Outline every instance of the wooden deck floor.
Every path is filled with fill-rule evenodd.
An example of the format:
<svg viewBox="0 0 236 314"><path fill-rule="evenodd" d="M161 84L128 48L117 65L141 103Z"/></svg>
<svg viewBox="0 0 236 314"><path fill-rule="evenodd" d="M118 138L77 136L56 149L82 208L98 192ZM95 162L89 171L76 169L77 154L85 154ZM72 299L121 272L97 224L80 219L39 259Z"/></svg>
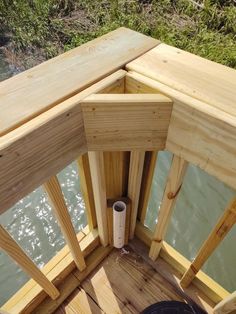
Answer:
<svg viewBox="0 0 236 314"><path fill-rule="evenodd" d="M61 314L65 313L69 314L82 313L86 314L93 313L106 313L110 314L117 313L139 313L152 303L164 300L183 300L176 292L175 288L162 277L153 267L148 264L139 256L129 248L127 254L119 250L113 250L109 256L101 263L97 269L86 278L83 282L61 306L57 309L56 314Z"/></svg>

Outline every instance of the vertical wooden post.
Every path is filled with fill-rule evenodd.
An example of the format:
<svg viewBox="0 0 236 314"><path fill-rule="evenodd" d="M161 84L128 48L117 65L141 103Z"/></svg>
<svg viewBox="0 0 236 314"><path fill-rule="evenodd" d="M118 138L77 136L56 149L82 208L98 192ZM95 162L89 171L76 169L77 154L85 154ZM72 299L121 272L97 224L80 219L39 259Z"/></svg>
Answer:
<svg viewBox="0 0 236 314"><path fill-rule="evenodd" d="M13 260L17 262L22 269L41 286L44 290L52 299L56 299L59 295L60 294L56 287L50 282L47 278L38 268L33 262L26 254L17 243L4 228L0 224L0 246Z"/></svg>
<svg viewBox="0 0 236 314"><path fill-rule="evenodd" d="M196 257L189 267L186 271L181 280L180 283L184 288L188 287L194 278L197 273L212 253L224 238L236 222L236 197L229 205L226 209L224 213L219 220L211 233L200 249Z"/></svg>
<svg viewBox="0 0 236 314"><path fill-rule="evenodd" d="M130 157L129 179L128 182L128 196L131 200L132 204L131 203L130 230L129 237L131 240L134 236L134 233L137 219L138 207L140 192L142 178L143 170L144 163L145 153L144 151L140 152L141 151L132 151Z"/></svg>
<svg viewBox="0 0 236 314"><path fill-rule="evenodd" d="M44 187L52 204L53 210L61 228L61 230L65 238L75 262L80 271L84 270L86 267L83 255L72 224L71 220L61 189L59 182L56 176L52 176L44 185Z"/></svg>
<svg viewBox="0 0 236 314"><path fill-rule="evenodd" d="M104 166L103 152L88 152L91 175L93 189L96 214L98 227L98 231L100 238L100 240L103 246L107 246L109 242L108 237L108 231L107 212L106 189Z"/></svg>
<svg viewBox="0 0 236 314"><path fill-rule="evenodd" d="M84 199L86 212L88 225L90 230L96 228L97 224L95 209L94 198L93 193L91 176L89 162L88 155L87 153L79 157L78 161L78 165L80 181L80 185L82 193Z"/></svg>
<svg viewBox="0 0 236 314"><path fill-rule="evenodd" d="M213 311L214 314L230 314L236 313L236 291L235 291L216 305Z"/></svg>
<svg viewBox="0 0 236 314"><path fill-rule="evenodd" d="M172 161L171 167L169 173L160 209L158 217L158 221L154 233L153 238L150 249L149 256L152 260L156 260L159 254L160 250L162 246L162 242L165 236L167 229L176 200L179 191L180 191L188 163L183 159L174 155Z"/></svg>
<svg viewBox="0 0 236 314"><path fill-rule="evenodd" d="M157 152L151 151L153 152L146 152L145 155L144 167L143 171L141 187L140 193L140 197L138 209L138 217L141 223L144 225L147 211L148 203L149 201L152 184L155 169L157 158Z"/></svg>

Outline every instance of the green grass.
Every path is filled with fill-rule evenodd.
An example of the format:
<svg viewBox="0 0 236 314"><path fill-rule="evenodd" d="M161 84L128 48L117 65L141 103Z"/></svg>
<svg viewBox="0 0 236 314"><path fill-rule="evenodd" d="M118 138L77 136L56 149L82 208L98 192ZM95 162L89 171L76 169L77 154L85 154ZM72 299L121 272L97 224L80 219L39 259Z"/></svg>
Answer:
<svg viewBox="0 0 236 314"><path fill-rule="evenodd" d="M214 61L236 68L236 4L234 0L207 0L201 3L202 8L188 0L121 0L111 1L87 0L83 1L69 0L0 0L0 22L2 26L0 32L10 32L13 49L16 54L25 53L26 59L36 51L45 59L50 58L64 51L75 47L103 34L122 26L127 27L153 37L157 38L166 43L202 56Z"/></svg>

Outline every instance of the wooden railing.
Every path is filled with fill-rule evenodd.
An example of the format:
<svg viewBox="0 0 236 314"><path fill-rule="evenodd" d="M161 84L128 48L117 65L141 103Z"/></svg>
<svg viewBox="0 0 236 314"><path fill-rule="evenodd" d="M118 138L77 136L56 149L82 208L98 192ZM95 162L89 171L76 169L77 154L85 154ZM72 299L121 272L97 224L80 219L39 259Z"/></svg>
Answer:
<svg viewBox="0 0 236 314"><path fill-rule="evenodd" d="M214 312L221 313L222 306L233 304L234 296L228 301L221 301L230 294L199 270L236 221L235 200L227 209L198 253L192 264L165 242L165 236L173 208L180 190L188 164L198 165L230 186L235 188L236 178L235 154L236 141L235 124L229 112L225 113L220 106L222 98L214 99L214 90L209 89L211 99L205 103L204 98L207 90L203 85L202 92L198 85L200 78L196 80L197 97L190 87L186 92L178 85L171 86L171 79L162 82L164 75L156 77L158 72L149 67L149 58L142 57L136 58L160 43L124 28L69 53L35 69L24 73L3 84L4 93L4 123L1 127L0 152L0 214L5 211L37 187L43 184L51 202L67 244L54 260L41 271L37 268L2 226L0 230L0 245L37 283L31 281L23 288L25 293L19 292L3 308L18 313L34 311L37 306L37 312L46 312L46 308L52 311L111 250L111 228L109 218L107 201L125 197L130 206L129 223L126 227L126 235L131 239L136 235L150 247L150 257L154 260L161 256L182 275L178 286L187 287L193 282L214 304L219 303ZM81 182L81 188L84 195L89 230L76 235L74 230L56 174L74 160L78 160ZM157 152L166 149L174 154L165 189L157 225L153 234L144 225ZM69 287L60 286L61 281L70 275L76 263L77 269L73 277L68 279ZM15 107L15 115L10 116L13 98L18 100L19 108ZM167 63L168 54L164 48L164 54L161 58L160 68ZM176 79L181 83L184 77L174 68ZM57 301L53 305L46 299L46 294ZM213 142L216 155L208 148ZM122 69L132 59L136 60L127 65L128 72ZM226 74L227 79L230 83L231 74ZM174 58L183 52L174 52ZM212 67L207 64L208 70L212 73ZM139 65L139 58L144 59ZM220 86L220 79L215 86ZM193 72L189 69L188 76ZM222 160L230 161L223 164ZM13 85L18 87L12 90Z"/></svg>

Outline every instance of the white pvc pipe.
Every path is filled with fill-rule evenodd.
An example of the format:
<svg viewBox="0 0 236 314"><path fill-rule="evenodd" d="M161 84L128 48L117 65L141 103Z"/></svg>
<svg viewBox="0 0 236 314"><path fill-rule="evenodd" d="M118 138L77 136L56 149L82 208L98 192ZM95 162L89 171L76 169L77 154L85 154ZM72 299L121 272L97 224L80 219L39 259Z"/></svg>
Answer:
<svg viewBox="0 0 236 314"><path fill-rule="evenodd" d="M122 248L124 246L125 242L125 233L126 213L126 204L122 201L116 201L113 205L113 243L114 247L118 248Z"/></svg>

